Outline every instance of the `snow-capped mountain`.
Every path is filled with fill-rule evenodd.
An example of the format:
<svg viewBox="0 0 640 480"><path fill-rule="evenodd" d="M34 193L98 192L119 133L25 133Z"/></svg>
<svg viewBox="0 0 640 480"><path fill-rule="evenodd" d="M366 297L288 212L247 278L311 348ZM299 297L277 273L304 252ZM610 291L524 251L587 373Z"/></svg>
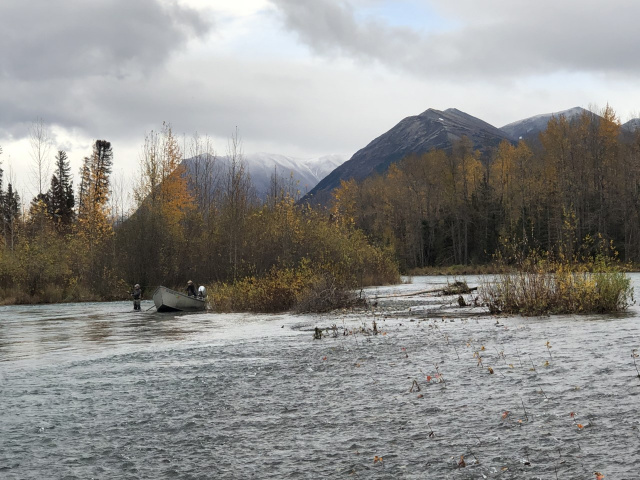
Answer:
<svg viewBox="0 0 640 480"><path fill-rule="evenodd" d="M264 197L268 193L272 178L274 174L283 179L287 180L291 179L299 183L297 187L303 195L313 188L316 184L337 167L349 158L345 155L329 155L313 158L298 158L285 155L266 153L243 154L247 170L259 196ZM222 161L228 161L224 156Z"/></svg>
<svg viewBox="0 0 640 480"><path fill-rule="evenodd" d="M585 109L580 107L574 107L574 108L552 113L541 114L513 122L502 127L500 129L515 140L524 139L530 139L546 129L549 121L552 117L564 116L568 120L578 117L585 112L592 113Z"/></svg>
<svg viewBox="0 0 640 480"><path fill-rule="evenodd" d="M347 160L348 156L336 154L310 158L300 158L278 154L266 153L242 154L242 160L249 176L259 198L265 199L269 192L273 175L282 180L283 185L292 182L297 190L303 195L312 189L322 179L340 165ZM210 178L222 178L231 162L227 156L220 156L213 159L213 167L215 171L210 173ZM196 158L189 158L184 161L187 167L188 174L192 176L197 175Z"/></svg>

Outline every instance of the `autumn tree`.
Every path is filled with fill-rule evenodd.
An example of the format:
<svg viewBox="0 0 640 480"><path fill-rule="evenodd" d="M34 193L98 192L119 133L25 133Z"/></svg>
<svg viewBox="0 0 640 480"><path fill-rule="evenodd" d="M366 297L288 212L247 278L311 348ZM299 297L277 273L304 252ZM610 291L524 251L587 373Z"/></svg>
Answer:
<svg viewBox="0 0 640 480"><path fill-rule="evenodd" d="M185 233L185 222L189 214L194 209L193 198L188 187L185 166L182 162L182 152L169 124L164 122L161 131L151 131L146 135L139 162L139 173L134 191L138 209L118 230L118 251L127 251L128 255L119 256L128 280L140 283L153 284L168 283L173 285L185 282L190 273L184 266L192 264L194 252L189 250Z"/></svg>
<svg viewBox="0 0 640 480"><path fill-rule="evenodd" d="M92 156L84 158L81 170L81 178L79 191L78 230L79 235L83 238L90 249L102 240L112 235L113 231L109 218L108 204L110 189L109 178L112 170L113 160L113 152L111 143L105 140L98 140L94 143Z"/></svg>
<svg viewBox="0 0 640 480"><path fill-rule="evenodd" d="M75 224L75 248L76 258L75 267L80 281L95 295L100 295L104 298L111 298L114 292L120 289L118 277L115 267L115 251L113 241L113 228L109 209L110 187L110 178L113 162L113 150L110 142L103 140L98 140L94 143L92 155L84 158L80 173L80 179L78 193L78 203L77 220Z"/></svg>

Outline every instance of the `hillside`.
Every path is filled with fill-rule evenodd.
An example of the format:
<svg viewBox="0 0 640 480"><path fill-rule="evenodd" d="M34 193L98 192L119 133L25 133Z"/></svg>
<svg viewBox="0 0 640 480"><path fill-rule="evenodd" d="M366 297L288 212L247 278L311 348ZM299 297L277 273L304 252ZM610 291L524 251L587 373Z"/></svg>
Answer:
<svg viewBox="0 0 640 480"><path fill-rule="evenodd" d="M303 200L315 203L323 203L328 199L331 191L340 185L340 181L350 179L361 180L374 173L381 173L387 170L389 165L412 153L420 154L437 149L449 150L455 142L466 136L472 141L474 148L484 153L498 146L502 140L513 140L509 135L495 127L479 119L454 108L442 111L429 109L419 115L405 118L390 130L376 138L365 147L354 154L352 158L337 168L315 186Z"/></svg>
<svg viewBox="0 0 640 480"><path fill-rule="evenodd" d="M573 107L573 108L557 112L541 114L513 122L502 127L500 129L513 139L529 139L537 137L538 134L546 129L549 121L553 117L563 116L569 120L578 117L589 110L579 107Z"/></svg>

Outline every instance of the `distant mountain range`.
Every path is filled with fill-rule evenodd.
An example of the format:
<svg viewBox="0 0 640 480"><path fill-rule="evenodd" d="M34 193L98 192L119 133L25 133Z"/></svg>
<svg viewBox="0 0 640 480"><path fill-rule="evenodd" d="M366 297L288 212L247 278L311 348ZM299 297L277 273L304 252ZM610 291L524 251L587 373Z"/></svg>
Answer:
<svg viewBox="0 0 640 480"><path fill-rule="evenodd" d="M636 130L640 129L640 118L635 118L630 120L622 125L622 128L632 132Z"/></svg>
<svg viewBox="0 0 640 480"><path fill-rule="evenodd" d="M500 128L504 132L513 140L528 139L537 135L546 129L549 121L553 117L558 117L563 115L568 121L578 117L589 110L579 107L575 107L570 109L558 112L542 114L513 122Z"/></svg>
<svg viewBox="0 0 640 480"><path fill-rule="evenodd" d="M442 111L429 109L419 115L405 118L390 130L375 139L334 170L317 184L302 200L315 204L327 202L333 189L339 186L342 180L354 179L359 181L375 173L382 173L388 169L389 165L411 154L421 154L435 149L450 150L455 142L463 136L468 137L476 150L487 153L498 146L504 139L515 143L521 139L535 139L538 134L546 129L549 120L554 116L564 115L567 119L573 119L588 111L579 106L563 111L534 116L497 128L480 119L453 108ZM622 125L623 130L630 131L640 128L640 119L634 119Z"/></svg>
<svg viewBox="0 0 640 480"><path fill-rule="evenodd" d="M277 175L280 179L291 180L297 184L297 188L303 195L309 192L323 178L348 159L347 155L334 154L313 158L299 158L277 154L263 153L254 153L252 154L243 154L242 158L253 185L259 198L265 199L269 191L273 175ZM230 164L229 156L216 157L214 164L215 171L211 175L223 175ZM189 158L184 161L189 175L195 175L195 158Z"/></svg>
<svg viewBox="0 0 640 480"><path fill-rule="evenodd" d="M359 181L375 173L384 173L391 164L400 160L410 154L419 154L438 149L450 150L453 144L464 136L470 139L475 149L486 155L505 139L514 143L521 139L534 141L540 132L545 130L550 119L562 115L571 120L589 111L578 106L564 111L538 115L513 122L499 129L480 119L454 108L442 111L429 109L418 115L405 118L390 130L376 138L349 158L345 155L329 155L313 158L299 158L278 154L264 153L244 154L243 159L259 198L265 199L269 191L272 176L276 174L279 178L297 183L297 188L304 196L302 200L322 204L328 202L332 190L340 185L341 180L355 179ZM632 132L640 128L640 118L635 118L621 125L624 132ZM227 156L217 157L217 174L223 173L229 164ZM189 174L194 175L194 159L186 159Z"/></svg>
<svg viewBox="0 0 640 480"><path fill-rule="evenodd" d="M331 191L340 185L341 180L353 179L361 180L374 173L382 173L388 169L389 165L412 153L419 154L438 149L450 149L453 143L465 136L471 140L475 148L484 151L497 146L504 140L512 140L509 135L490 124L454 108L443 111L429 109L419 115L405 118L392 129L375 139L356 153L346 162L337 168L315 186L305 198L313 203L326 203Z"/></svg>

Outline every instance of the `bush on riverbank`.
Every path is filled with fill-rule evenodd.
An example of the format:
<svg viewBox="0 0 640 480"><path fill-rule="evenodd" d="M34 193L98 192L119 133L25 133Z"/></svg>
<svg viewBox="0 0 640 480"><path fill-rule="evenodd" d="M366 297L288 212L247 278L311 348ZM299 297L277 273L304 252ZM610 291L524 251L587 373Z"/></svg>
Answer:
<svg viewBox="0 0 640 480"><path fill-rule="evenodd" d="M301 312L324 312L339 308L352 306L361 302L361 297L357 291L365 286L398 283L400 279L397 266L388 254L368 244L364 236L357 232L343 232L339 230L327 228L326 224L315 224L306 237L306 255L294 266L273 266L266 274L259 276L248 276L231 283L220 283L212 285L209 290L213 308L222 312L235 311L280 312L290 310Z"/></svg>
<svg viewBox="0 0 640 480"><path fill-rule="evenodd" d="M210 296L214 310L222 312L237 311L246 311L270 313L292 310L300 312L322 312L353 305L359 302L359 296L342 281L327 273L314 273L307 264L295 269L274 269L262 278L248 277L231 284L222 283L211 286Z"/></svg>
<svg viewBox="0 0 640 480"><path fill-rule="evenodd" d="M349 267L339 263L323 264L312 267L309 261L304 260L297 268L273 268L267 275L260 277L247 277L232 283L221 283L212 285L209 289L213 309L220 312L245 311L272 313L293 310L301 313L312 312L325 312L340 308L350 307L364 303L357 289L367 285L358 283L358 277L343 274ZM365 278L370 282L380 284L397 282L397 272L390 261L384 261L382 265L374 262L365 266L366 273L360 278Z"/></svg>
<svg viewBox="0 0 640 480"><path fill-rule="evenodd" d="M491 281L485 283L481 291L481 299L488 307L491 313L502 313L527 315L607 313L623 311L633 302L633 287L621 264L615 258L600 254L587 258L578 263L564 258L552 259L533 252L520 263L516 272L499 274Z"/></svg>
<svg viewBox="0 0 640 480"><path fill-rule="evenodd" d="M279 312L293 310L301 312L321 312L354 305L360 301L358 290L366 286L399 283L400 279L398 268L391 251L381 249L370 244L362 232L338 220L327 217L324 213L309 209L297 210L292 202L284 202L280 205L286 213L286 223L276 228L266 228L269 224L267 212L260 218L266 223L251 238L254 243L253 251L258 252L284 244L288 247L265 257L271 262L260 262L261 255L257 255L252 267L255 274L240 276L233 282L221 282L208 288L214 310L224 312L232 311Z"/></svg>

